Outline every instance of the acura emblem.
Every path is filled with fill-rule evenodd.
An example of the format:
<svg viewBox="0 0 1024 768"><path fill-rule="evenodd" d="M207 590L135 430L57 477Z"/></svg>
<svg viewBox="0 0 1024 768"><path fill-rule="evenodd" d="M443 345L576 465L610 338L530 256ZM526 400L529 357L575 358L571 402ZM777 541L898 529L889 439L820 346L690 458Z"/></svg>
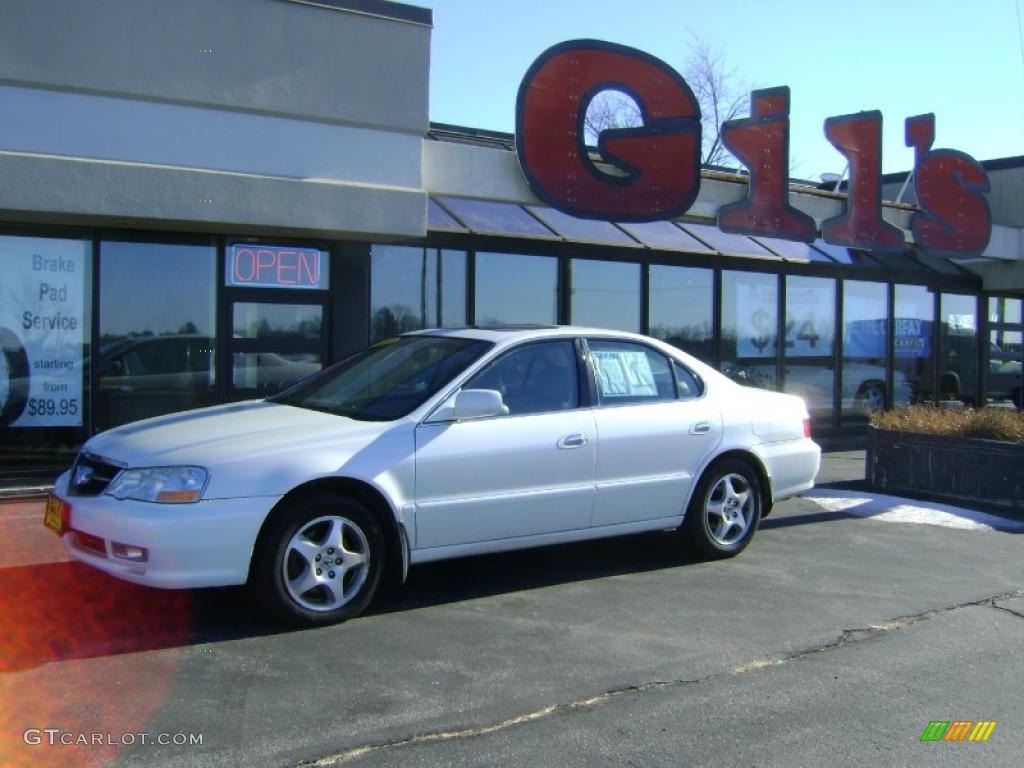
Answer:
<svg viewBox="0 0 1024 768"><path fill-rule="evenodd" d="M92 478L94 474L94 468L87 466L81 466L76 469L73 478L73 484L77 487L85 486Z"/></svg>

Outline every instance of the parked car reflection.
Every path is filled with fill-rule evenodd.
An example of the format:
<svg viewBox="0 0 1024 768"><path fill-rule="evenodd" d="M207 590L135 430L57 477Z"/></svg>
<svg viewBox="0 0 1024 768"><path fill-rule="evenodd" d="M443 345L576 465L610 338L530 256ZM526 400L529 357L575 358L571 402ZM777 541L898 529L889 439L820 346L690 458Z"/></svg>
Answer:
<svg viewBox="0 0 1024 768"><path fill-rule="evenodd" d="M216 401L215 358L214 340L209 336L186 334L126 338L107 342L100 347L97 420L100 426L104 428L158 415L212 405ZM322 369L321 360L294 359L282 354L260 352L234 355L232 376L235 390L262 396L274 394Z"/></svg>
<svg viewBox="0 0 1024 768"><path fill-rule="evenodd" d="M1017 408L1024 408L1024 398L1021 393L1024 386L1022 379L1022 363L1020 350L1014 351L1004 349L994 344L990 344L989 348L988 369L988 397L990 401L1012 401Z"/></svg>
<svg viewBox="0 0 1024 768"><path fill-rule="evenodd" d="M843 368L841 403L843 413L866 416L889 407L884 366L867 362L847 362ZM826 419L831 417L835 368L817 361L812 364L786 361L784 391L803 397L813 418ZM763 373L763 365L746 365L731 363L723 368L724 373L738 383L759 388L775 389L774 376ZM894 405L906 405L916 401L915 391L902 372L895 370L893 387Z"/></svg>

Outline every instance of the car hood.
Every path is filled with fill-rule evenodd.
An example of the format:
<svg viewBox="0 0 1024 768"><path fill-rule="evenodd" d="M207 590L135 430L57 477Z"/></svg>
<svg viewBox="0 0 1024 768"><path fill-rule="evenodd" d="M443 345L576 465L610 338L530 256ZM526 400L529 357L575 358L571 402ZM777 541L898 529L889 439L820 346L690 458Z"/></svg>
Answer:
<svg viewBox="0 0 1024 768"><path fill-rule="evenodd" d="M386 422L364 422L316 411L264 401L249 401L171 414L128 424L99 434L87 442L83 450L127 466L193 465L210 467L225 463L236 463L249 457L269 458L274 454L306 453L332 446L370 443L392 425Z"/></svg>

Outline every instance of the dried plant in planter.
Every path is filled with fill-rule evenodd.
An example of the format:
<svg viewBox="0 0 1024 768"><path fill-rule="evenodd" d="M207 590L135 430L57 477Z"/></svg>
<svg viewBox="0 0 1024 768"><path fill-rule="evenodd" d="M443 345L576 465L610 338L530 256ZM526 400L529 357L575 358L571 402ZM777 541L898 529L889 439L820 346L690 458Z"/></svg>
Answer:
<svg viewBox="0 0 1024 768"><path fill-rule="evenodd" d="M947 409L924 405L916 405L873 414L871 421L873 426L886 430L957 437L990 439L1024 443L1024 412L990 409Z"/></svg>

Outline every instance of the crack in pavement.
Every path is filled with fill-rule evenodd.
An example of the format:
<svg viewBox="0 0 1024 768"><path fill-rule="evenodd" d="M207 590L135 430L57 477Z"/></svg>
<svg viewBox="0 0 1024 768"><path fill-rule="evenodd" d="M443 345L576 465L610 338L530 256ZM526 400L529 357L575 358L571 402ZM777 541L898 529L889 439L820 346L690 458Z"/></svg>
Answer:
<svg viewBox="0 0 1024 768"><path fill-rule="evenodd" d="M1010 599L1024 597L1024 589L1018 589L990 597L951 605L889 620L882 624L844 630L832 641L788 653L776 659L757 660L731 669L712 673L698 678L655 681L616 688L590 697L551 705L531 712L519 714L488 725L463 727L450 730L440 730L349 748L335 754L296 764L296 768L333 768L380 751L412 746L479 737L565 713L597 707L622 696L670 688L698 685L781 665L817 654L834 651L851 644L871 639L885 633L897 631L948 613L970 607L991 607L1024 618L1021 613L996 603Z"/></svg>
<svg viewBox="0 0 1024 768"><path fill-rule="evenodd" d="M991 607L1003 611L1010 613L1020 618L1024 619L1024 614L1005 606L993 603Z"/></svg>

